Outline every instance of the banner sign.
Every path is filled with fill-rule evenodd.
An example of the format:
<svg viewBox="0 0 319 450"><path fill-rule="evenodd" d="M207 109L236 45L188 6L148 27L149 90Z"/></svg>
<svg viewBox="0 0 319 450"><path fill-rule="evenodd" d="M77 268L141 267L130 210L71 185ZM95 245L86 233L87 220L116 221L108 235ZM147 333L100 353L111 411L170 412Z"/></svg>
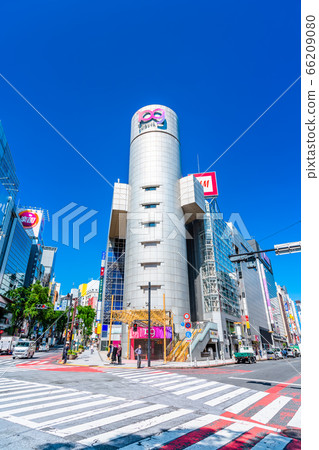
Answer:
<svg viewBox="0 0 319 450"><path fill-rule="evenodd" d="M44 218L43 211L36 209L28 209L18 208L17 211L22 224L27 234L32 238L38 238L40 234L43 230Z"/></svg>
<svg viewBox="0 0 319 450"><path fill-rule="evenodd" d="M218 190L217 185L216 172L210 172L206 173L201 173L193 174L195 178L197 178L200 183L203 187L204 191L204 195L205 197L218 196Z"/></svg>
<svg viewBox="0 0 319 450"><path fill-rule="evenodd" d="M132 327L130 330L130 338L133 339L144 339L148 338L148 328L138 327L137 331L135 332L134 332ZM164 327L151 327L150 332L151 330L151 338L154 339L163 339L164 337ZM166 327L166 336L167 340L172 338L172 332L171 327Z"/></svg>

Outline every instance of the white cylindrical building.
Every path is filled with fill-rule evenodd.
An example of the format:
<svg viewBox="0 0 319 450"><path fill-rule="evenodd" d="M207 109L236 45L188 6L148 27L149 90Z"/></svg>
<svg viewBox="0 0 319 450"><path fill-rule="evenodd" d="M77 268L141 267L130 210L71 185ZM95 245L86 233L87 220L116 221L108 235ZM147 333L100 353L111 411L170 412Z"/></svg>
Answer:
<svg viewBox="0 0 319 450"><path fill-rule="evenodd" d="M151 282L151 302L152 308L163 308L163 293L166 297L166 309L173 312L176 324L180 323L184 314L189 311L188 270L187 265L186 234L180 197L180 181L181 175L180 147L177 115L170 108L160 105L149 105L138 110L134 115L131 122L131 132L129 178L130 191L128 205L125 259L124 301L124 308L134 308L139 309L146 308L148 297L148 283Z"/></svg>

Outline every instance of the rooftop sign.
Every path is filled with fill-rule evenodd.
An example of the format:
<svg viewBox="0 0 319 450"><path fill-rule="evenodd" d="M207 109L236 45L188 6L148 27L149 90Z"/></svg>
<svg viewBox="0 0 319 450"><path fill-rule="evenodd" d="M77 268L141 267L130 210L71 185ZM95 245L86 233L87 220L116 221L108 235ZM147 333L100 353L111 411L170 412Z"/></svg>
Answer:
<svg viewBox="0 0 319 450"><path fill-rule="evenodd" d="M203 187L205 197L218 196L218 190L217 185L216 172L209 172L205 173L201 173L193 174L198 180Z"/></svg>

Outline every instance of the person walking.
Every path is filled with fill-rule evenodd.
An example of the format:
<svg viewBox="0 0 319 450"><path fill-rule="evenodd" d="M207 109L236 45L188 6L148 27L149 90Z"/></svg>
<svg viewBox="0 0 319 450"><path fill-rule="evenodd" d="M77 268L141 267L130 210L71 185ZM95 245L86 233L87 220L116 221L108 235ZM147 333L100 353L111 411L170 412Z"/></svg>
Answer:
<svg viewBox="0 0 319 450"><path fill-rule="evenodd" d="M120 344L117 350L118 365L121 365L121 362L122 348Z"/></svg>
<svg viewBox="0 0 319 450"><path fill-rule="evenodd" d="M62 358L64 362L63 363L64 365L67 361L69 347L69 343L66 343L66 344L63 349L63 351Z"/></svg>
<svg viewBox="0 0 319 450"><path fill-rule="evenodd" d="M94 349L93 342L90 347L91 353L92 355L94 353Z"/></svg>
<svg viewBox="0 0 319 450"><path fill-rule="evenodd" d="M116 363L117 350L118 350L116 346L113 346L112 354L112 358L111 363L114 364Z"/></svg>
<svg viewBox="0 0 319 450"><path fill-rule="evenodd" d="M141 368L141 359L142 351L141 346L140 344L136 350L135 349L135 353L137 356L137 368Z"/></svg>

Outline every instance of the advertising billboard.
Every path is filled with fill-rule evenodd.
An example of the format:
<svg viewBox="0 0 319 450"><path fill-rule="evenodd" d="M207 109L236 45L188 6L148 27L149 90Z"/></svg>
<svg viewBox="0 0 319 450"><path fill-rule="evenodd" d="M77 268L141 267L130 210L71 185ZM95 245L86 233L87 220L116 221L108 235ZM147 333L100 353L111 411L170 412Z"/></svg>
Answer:
<svg viewBox="0 0 319 450"><path fill-rule="evenodd" d="M17 212L24 228L28 235L32 238L38 238L41 233L43 229L44 219L43 210L36 209L32 209L18 208Z"/></svg>
<svg viewBox="0 0 319 450"><path fill-rule="evenodd" d="M193 174L198 180L203 187L205 197L218 196L218 190L217 185L216 172L209 172L205 173L201 173Z"/></svg>

